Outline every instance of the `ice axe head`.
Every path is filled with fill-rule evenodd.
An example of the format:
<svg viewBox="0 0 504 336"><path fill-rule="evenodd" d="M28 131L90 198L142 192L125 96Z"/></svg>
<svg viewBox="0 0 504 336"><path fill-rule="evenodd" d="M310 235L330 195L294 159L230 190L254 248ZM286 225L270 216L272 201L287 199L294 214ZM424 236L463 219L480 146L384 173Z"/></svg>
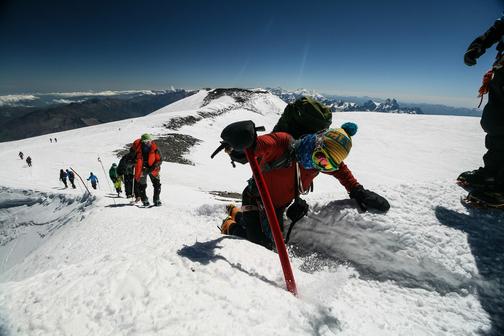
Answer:
<svg viewBox="0 0 504 336"><path fill-rule="evenodd" d="M254 122L250 120L246 120L233 123L225 127L221 134L221 137L226 144L237 150L241 150L253 147L255 146L257 135L257 131L263 131L266 129L263 127L255 127Z"/></svg>

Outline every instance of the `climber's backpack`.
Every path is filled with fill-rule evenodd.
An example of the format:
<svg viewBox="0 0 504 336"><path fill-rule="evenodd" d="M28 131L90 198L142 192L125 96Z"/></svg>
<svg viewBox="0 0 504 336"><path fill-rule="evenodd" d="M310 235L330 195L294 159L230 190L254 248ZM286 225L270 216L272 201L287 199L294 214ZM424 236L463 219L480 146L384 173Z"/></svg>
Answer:
<svg viewBox="0 0 504 336"><path fill-rule="evenodd" d="M273 132L285 132L290 134L296 141L303 135L316 133L329 128L332 122L332 113L330 109L311 97L301 97L286 106L279 120L273 129ZM263 166L263 170L268 171L274 169L290 166L294 151L294 142L285 154L273 162L269 162Z"/></svg>
<svg viewBox="0 0 504 336"><path fill-rule="evenodd" d="M329 128L332 122L332 113L330 109L311 97L302 97L291 103L288 104L274 128L272 132L286 132L292 135L294 139L299 139L302 135L316 133L322 130Z"/></svg>

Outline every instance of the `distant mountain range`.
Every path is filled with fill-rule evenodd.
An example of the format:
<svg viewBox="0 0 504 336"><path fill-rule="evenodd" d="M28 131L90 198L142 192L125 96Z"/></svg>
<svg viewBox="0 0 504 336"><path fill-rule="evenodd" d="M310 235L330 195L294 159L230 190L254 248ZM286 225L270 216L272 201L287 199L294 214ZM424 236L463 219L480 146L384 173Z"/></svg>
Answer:
<svg viewBox="0 0 504 336"><path fill-rule="evenodd" d="M166 90L113 91L57 93L0 96L0 142L14 140L83 127L130 118L144 116L176 101L191 95L198 91L171 88ZM267 91L277 96L287 103L291 102L302 96L312 96L329 106L333 112L350 111L365 111L395 113L473 116L480 116L481 112L476 109L458 108L441 105L425 104L412 104L400 103L394 98L381 99L366 97L347 97L321 94L316 92L302 89L291 91L284 90L280 88L267 88ZM243 91L243 89L216 89L214 93L229 95L233 97L234 91ZM235 92L239 96L242 92Z"/></svg>
<svg viewBox="0 0 504 336"><path fill-rule="evenodd" d="M333 112L350 111L365 111L395 113L420 114L441 115L481 116L481 111L477 109L473 109L441 105L420 103L416 104L406 103L399 103L396 99L392 98L382 99L378 98L326 95L313 91L302 89L292 91L288 91L280 88L267 88L267 90L276 95L288 103L293 101L302 96L312 96L321 101L328 106L330 106Z"/></svg>
<svg viewBox="0 0 504 336"><path fill-rule="evenodd" d="M40 95L34 99L13 101L0 107L0 141L9 141L99 124L119 120L144 116L160 108L191 95L196 92L179 89L166 91L143 91L113 94L108 93L104 94L97 93L85 95L67 93L68 102L55 102L54 95ZM28 101L30 105L36 101L39 106L21 106ZM47 104L50 100L53 104Z"/></svg>

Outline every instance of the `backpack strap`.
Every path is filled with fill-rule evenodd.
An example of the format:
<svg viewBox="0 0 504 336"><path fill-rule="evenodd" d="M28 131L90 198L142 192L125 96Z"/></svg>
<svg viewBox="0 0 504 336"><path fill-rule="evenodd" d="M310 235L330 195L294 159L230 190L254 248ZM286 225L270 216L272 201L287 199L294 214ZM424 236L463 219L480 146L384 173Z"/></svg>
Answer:
<svg viewBox="0 0 504 336"><path fill-rule="evenodd" d="M290 167L295 159L295 149L297 141L292 139L289 145L287 150L281 156L275 160L268 162L266 162L263 166L262 172L268 172L275 169L284 168Z"/></svg>

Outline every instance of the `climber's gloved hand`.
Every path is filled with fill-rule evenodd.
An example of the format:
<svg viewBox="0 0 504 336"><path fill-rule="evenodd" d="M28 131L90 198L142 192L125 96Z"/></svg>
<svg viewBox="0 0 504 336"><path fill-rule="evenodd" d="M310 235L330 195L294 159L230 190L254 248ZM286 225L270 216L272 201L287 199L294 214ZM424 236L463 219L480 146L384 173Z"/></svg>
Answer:
<svg viewBox="0 0 504 336"><path fill-rule="evenodd" d="M349 197L356 200L363 211L374 210L380 212L386 212L389 210L390 206L389 202L383 197L372 191L365 189L361 184L350 191Z"/></svg>
<svg viewBox="0 0 504 336"><path fill-rule="evenodd" d="M464 55L464 63L468 66L472 66L476 64L479 57L484 54L484 50L480 45L476 44L471 44Z"/></svg>
<svg viewBox="0 0 504 336"><path fill-rule="evenodd" d="M248 160L244 151L234 149L230 146L226 148L225 151L230 157L232 161L244 164L248 163Z"/></svg>

